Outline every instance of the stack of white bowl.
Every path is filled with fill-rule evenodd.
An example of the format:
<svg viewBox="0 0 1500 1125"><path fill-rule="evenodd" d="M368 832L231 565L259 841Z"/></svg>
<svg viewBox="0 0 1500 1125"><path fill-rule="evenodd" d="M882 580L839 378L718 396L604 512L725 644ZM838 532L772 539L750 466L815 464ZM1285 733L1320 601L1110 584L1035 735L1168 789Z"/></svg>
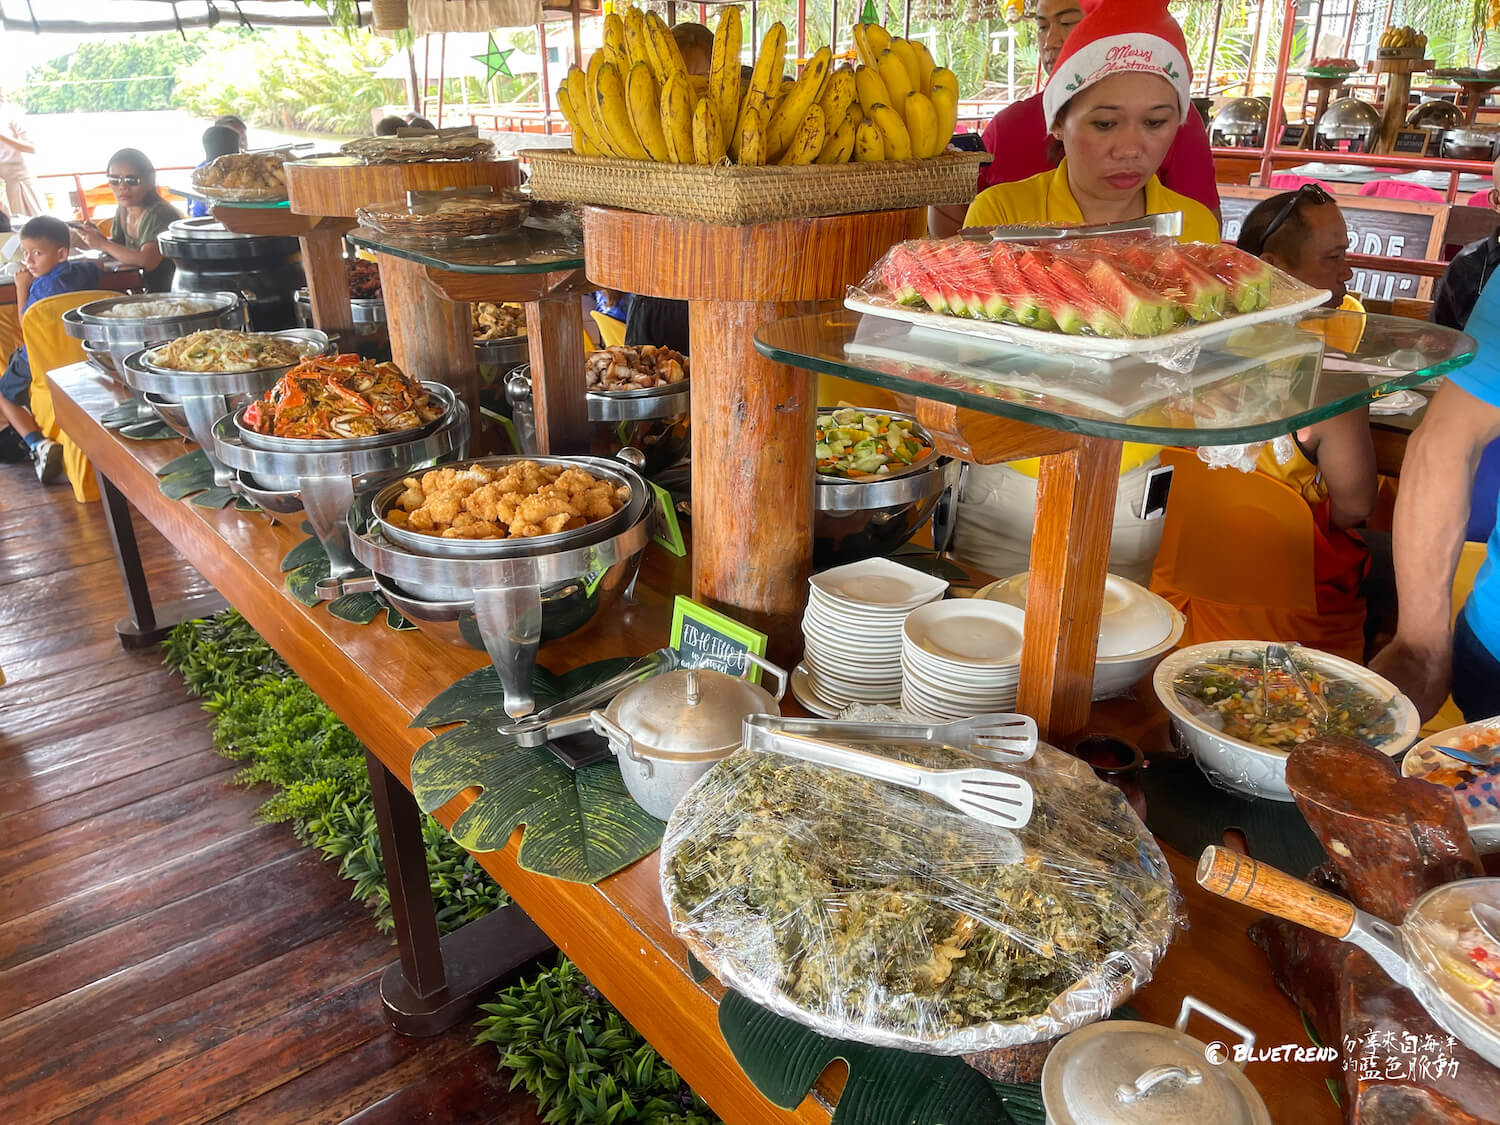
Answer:
<svg viewBox="0 0 1500 1125"><path fill-rule="evenodd" d="M902 693L901 651L903 621L912 610L941 597L948 585L945 581L884 559L875 558L838 567L813 576L803 622L805 645L804 665L796 671L807 679L815 700L827 709L840 709L852 703L899 703Z"/></svg>
<svg viewBox="0 0 1500 1125"><path fill-rule="evenodd" d="M989 712L1013 711L1017 697L1025 612L1004 602L970 599L945 601L922 607L908 615L902 628L901 662L902 678L900 700L903 709L915 717L946 721Z"/></svg>
<svg viewBox="0 0 1500 1125"><path fill-rule="evenodd" d="M1097 700L1123 695L1145 675L1181 640L1186 624L1185 617L1162 597L1137 584L1117 575L1107 575L1102 607L1092 697ZM1022 573L986 586L977 592L976 597L1024 609L1028 575Z"/></svg>

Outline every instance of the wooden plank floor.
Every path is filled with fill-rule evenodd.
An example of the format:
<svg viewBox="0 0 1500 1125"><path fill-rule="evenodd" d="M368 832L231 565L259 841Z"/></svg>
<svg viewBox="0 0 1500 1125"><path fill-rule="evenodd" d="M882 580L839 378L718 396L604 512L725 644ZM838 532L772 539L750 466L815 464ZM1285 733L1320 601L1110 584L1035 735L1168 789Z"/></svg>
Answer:
<svg viewBox="0 0 1500 1125"><path fill-rule="evenodd" d="M297 842L288 826L261 824L253 812L266 795L230 784L237 766L214 753L207 716L154 649L131 654L117 645L112 626L124 613L123 593L99 505L76 505L67 487L38 487L29 465L0 465L0 717L0 1058L0 1122L177 1125L204 1123L399 1125L417 1121L538 1125L535 1102L496 1072L496 1050L473 1045L470 1023L429 1041L403 1038L384 1025L377 993L378 975L396 952L330 865ZM137 520L142 552L157 600L211 591L150 527Z"/></svg>

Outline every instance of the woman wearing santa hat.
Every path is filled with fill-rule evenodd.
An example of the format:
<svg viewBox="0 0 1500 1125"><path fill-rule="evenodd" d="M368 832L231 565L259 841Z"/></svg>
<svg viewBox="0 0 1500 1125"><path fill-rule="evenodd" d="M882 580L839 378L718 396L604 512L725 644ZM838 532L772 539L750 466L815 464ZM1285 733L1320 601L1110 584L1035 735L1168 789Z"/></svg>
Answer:
<svg viewBox="0 0 1500 1125"><path fill-rule="evenodd" d="M1190 72L1183 33L1167 11L1166 0L1106 0L1091 9L1066 39L1043 95L1046 122L1066 153L1058 167L1020 181L998 184L983 191L969 207L964 226L1101 224L1178 211L1183 215L1181 241L1220 242L1219 223L1203 204L1165 188L1155 175L1190 107ZM955 556L999 576L1028 568L1040 462L1029 460L969 468L959 501L953 549ZM1143 503L1151 471L1160 465L1160 446L1128 442L1123 445L1109 560L1109 571L1145 585L1160 545L1163 520L1146 517Z"/></svg>
<svg viewBox="0 0 1500 1125"><path fill-rule="evenodd" d="M1178 210L1183 213L1182 241L1219 242L1218 221L1202 203L1165 188L1156 175L1191 107L1189 88L1191 74L1182 30L1168 13L1166 0L1109 0L1094 7L1066 38L1043 94L1044 118L1065 155L1058 167L1021 181L996 185L981 192L968 209L964 225L1107 223Z"/></svg>

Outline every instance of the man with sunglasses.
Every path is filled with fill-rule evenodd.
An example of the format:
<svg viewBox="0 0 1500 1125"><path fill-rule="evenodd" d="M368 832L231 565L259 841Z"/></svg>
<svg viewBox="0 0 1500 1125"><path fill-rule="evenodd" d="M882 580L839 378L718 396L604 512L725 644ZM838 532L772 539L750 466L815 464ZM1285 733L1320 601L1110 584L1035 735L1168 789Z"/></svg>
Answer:
<svg viewBox="0 0 1500 1125"><path fill-rule="evenodd" d="M1309 183L1291 192L1285 192L1261 201L1245 218L1237 243L1238 248L1262 258L1314 288L1327 289L1332 295L1326 306L1336 308L1346 305L1347 284L1353 272L1347 261L1348 237L1346 223L1333 197L1319 184Z"/></svg>

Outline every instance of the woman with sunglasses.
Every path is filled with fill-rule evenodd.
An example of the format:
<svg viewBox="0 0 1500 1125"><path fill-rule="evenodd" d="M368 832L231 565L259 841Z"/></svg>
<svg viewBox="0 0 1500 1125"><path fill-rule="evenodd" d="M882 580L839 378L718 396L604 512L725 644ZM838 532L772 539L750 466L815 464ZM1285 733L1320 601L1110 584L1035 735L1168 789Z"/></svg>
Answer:
<svg viewBox="0 0 1500 1125"><path fill-rule="evenodd" d="M90 222L77 229L88 248L102 251L121 263L140 268L148 291L163 292L169 290L175 268L171 260L162 256L156 238L182 215L162 198L157 190L154 165L141 151L127 148L114 153L107 166L107 178L118 205L111 234L107 236Z"/></svg>

